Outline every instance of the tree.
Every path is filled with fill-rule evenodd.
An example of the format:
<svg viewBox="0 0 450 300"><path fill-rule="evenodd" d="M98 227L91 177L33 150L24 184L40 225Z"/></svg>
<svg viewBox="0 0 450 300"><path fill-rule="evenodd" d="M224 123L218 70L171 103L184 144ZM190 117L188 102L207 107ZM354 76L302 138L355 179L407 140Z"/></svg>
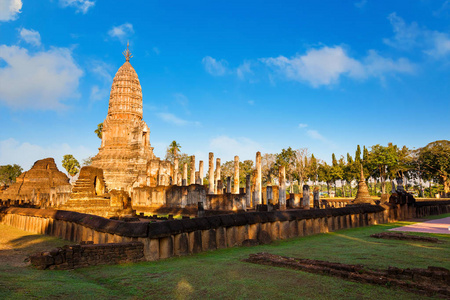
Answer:
<svg viewBox="0 0 450 300"><path fill-rule="evenodd" d="M378 144L371 147L371 152L365 156L365 160L364 161L369 169L371 171L379 177L381 182L381 193L384 194L386 193L385 182L392 169L395 169L398 163L398 158L397 147L389 143L387 147Z"/></svg>
<svg viewBox="0 0 450 300"><path fill-rule="evenodd" d="M417 150L418 154L417 161L418 159L418 165L423 173L426 179L433 179L437 181L444 186L444 196L448 197L450 192L450 141L446 140L441 140L432 142L424 147Z"/></svg>
<svg viewBox="0 0 450 300"><path fill-rule="evenodd" d="M313 154L312 154L308 164L307 171L307 177L314 182L315 185L318 175L318 165L317 160Z"/></svg>
<svg viewBox="0 0 450 300"><path fill-rule="evenodd" d="M335 191L336 196L337 196L336 187L337 185L337 181L342 179L343 177L343 171L342 167L337 161L334 153L332 153L332 165L330 169L330 174L331 178L334 183Z"/></svg>
<svg viewBox="0 0 450 300"><path fill-rule="evenodd" d="M302 189L303 185L306 180L308 176L308 163L309 165L308 156L308 149L306 148L302 148L295 150L295 159L296 167L294 173L294 175L298 181L299 187L299 189Z"/></svg>
<svg viewBox="0 0 450 300"><path fill-rule="evenodd" d="M245 186L246 182L246 176L248 175L252 175L252 173L255 168L253 164L253 160L244 160L243 162L239 162L239 169L240 185Z"/></svg>
<svg viewBox="0 0 450 300"><path fill-rule="evenodd" d="M101 124L98 124L97 129L94 131L95 133L98 137L98 138L102 139L103 123L99 123Z"/></svg>
<svg viewBox="0 0 450 300"><path fill-rule="evenodd" d="M263 185L266 185L273 182L274 177L278 176L277 175L277 169L275 165L276 159L276 154L266 153L262 155L261 160L261 165L262 181Z"/></svg>
<svg viewBox="0 0 450 300"><path fill-rule="evenodd" d="M69 175L73 177L74 176L79 172L80 166L79 162L70 154L66 154L68 155L64 155L62 162L64 168L65 168Z"/></svg>
<svg viewBox="0 0 450 300"><path fill-rule="evenodd" d="M318 175L318 180L321 181L325 182L327 186L328 196L330 196L330 186L333 181L333 179L331 173L331 166L330 166L325 162L324 162L318 165L317 173Z"/></svg>
<svg viewBox="0 0 450 300"><path fill-rule="evenodd" d="M347 154L347 161L344 167L343 168L343 178L347 186L348 184L349 186L349 196L352 197L352 191L351 182L356 179L358 178L360 162L353 161L352 157L348 152Z"/></svg>
<svg viewBox="0 0 450 300"><path fill-rule="evenodd" d="M397 164L393 166L391 170L391 174L392 178L397 177L404 178L407 176L409 177L414 172L413 170L415 167L414 163L413 152L405 146L404 146L400 149L395 146L395 147L397 151L397 160L398 158Z"/></svg>
<svg viewBox="0 0 450 300"><path fill-rule="evenodd" d="M181 145L174 140L170 144L167 148L166 150L166 154L165 159L173 163L174 163L175 159L176 158L180 159L179 150L180 152L181 146Z"/></svg>
<svg viewBox="0 0 450 300"><path fill-rule="evenodd" d="M187 164L187 170L188 176L187 180L188 184L190 182L191 170L190 166L191 164L191 156L185 153L180 153L182 154L177 154L178 158L178 172L182 175L180 176L184 176L183 174L183 170L184 164ZM195 174L191 175L194 176L195 176Z"/></svg>
<svg viewBox="0 0 450 300"><path fill-rule="evenodd" d="M21 175L23 170L20 166L16 164L12 165L8 164L10 165L6 165L0 166L0 183L4 185L11 185L14 181L15 183L16 178Z"/></svg>
<svg viewBox="0 0 450 300"><path fill-rule="evenodd" d="M292 178L293 172L295 169L296 154L294 150L290 147L286 149L282 149L281 153L277 154L276 156L276 160L275 165L278 170L280 166L284 166L286 171L286 175L289 179L290 192L293 192L292 187Z"/></svg>
<svg viewBox="0 0 450 300"><path fill-rule="evenodd" d="M361 150L360 145L357 145L357 149L355 153L355 157L354 161L358 163L362 162L361 161Z"/></svg>
<svg viewBox="0 0 450 300"><path fill-rule="evenodd" d="M93 157L90 156L84 159L83 158L82 165L83 166L89 166L93 163L92 162Z"/></svg>

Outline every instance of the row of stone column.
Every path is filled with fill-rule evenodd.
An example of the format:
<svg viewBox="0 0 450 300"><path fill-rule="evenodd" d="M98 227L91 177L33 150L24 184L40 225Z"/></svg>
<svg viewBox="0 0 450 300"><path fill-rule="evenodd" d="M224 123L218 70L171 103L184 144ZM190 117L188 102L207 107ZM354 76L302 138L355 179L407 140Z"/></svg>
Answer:
<svg viewBox="0 0 450 300"><path fill-rule="evenodd" d="M214 171L214 155L211 151L209 154L209 179L208 194L216 194L220 193L223 189L223 184L221 181L221 162L220 158L216 158L216 167ZM231 186L231 177L227 177L227 181L226 190L227 193L239 194L239 157L235 155L234 160L234 186L232 191Z"/></svg>
<svg viewBox="0 0 450 300"><path fill-rule="evenodd" d="M177 185L187 186L189 184L203 184L203 161L199 161L199 171L196 173L195 156L191 156L190 168L191 172L190 182L188 184L188 165L186 162L183 166L183 175L178 173L178 159L175 159L174 166L174 178ZM216 158L216 165L214 169L214 155L211 151L209 154L209 178L208 194L219 194L223 189L223 184L221 181L221 162L220 158ZM256 164L256 170L254 176L253 204L255 205L262 204L262 185L261 162L261 153L257 151L255 160ZM231 187L231 177L227 177L226 188L227 193L239 194L239 156L234 156L234 163L233 190ZM281 208L286 207L286 180L285 167L280 165L279 172L279 181L280 187L278 200ZM246 179L246 193L248 198L251 198L251 185L250 176L248 175ZM252 199L246 199L249 206Z"/></svg>

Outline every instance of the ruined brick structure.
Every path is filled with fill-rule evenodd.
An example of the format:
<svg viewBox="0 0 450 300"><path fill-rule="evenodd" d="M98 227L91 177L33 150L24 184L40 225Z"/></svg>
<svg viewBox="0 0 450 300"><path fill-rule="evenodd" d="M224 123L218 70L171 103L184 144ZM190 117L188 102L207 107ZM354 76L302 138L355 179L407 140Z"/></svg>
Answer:
<svg viewBox="0 0 450 300"><path fill-rule="evenodd" d="M114 78L111 90L107 116L103 123L102 140L99 152L93 159L92 166L103 169L107 189L123 190L130 193L133 186L146 186L169 185L172 172L172 164L155 157L150 142L150 130L143 118L143 110L142 89L136 72L129 61L131 55L128 49L125 53L126 61L119 69Z"/></svg>
<svg viewBox="0 0 450 300"><path fill-rule="evenodd" d="M25 203L42 206L44 207L56 205L63 203L68 199L72 190L72 187L67 176L63 172L59 171L53 158L46 158L41 160L36 161L33 166L29 171L23 173L16 178L16 182L3 192L0 195L0 200L17 200Z"/></svg>
<svg viewBox="0 0 450 300"><path fill-rule="evenodd" d="M85 166L80 171L79 177L74 186L69 200L57 208L64 210L74 211L108 217L119 215L129 214L129 211L125 210L130 202L128 194L124 191L117 190L113 190L107 193L102 169L90 166Z"/></svg>
<svg viewBox="0 0 450 300"><path fill-rule="evenodd" d="M360 175L360 179L358 183L358 188L357 193L355 199L351 202L354 204L375 204L369 193L368 187L367 186L365 182L362 165L361 166Z"/></svg>

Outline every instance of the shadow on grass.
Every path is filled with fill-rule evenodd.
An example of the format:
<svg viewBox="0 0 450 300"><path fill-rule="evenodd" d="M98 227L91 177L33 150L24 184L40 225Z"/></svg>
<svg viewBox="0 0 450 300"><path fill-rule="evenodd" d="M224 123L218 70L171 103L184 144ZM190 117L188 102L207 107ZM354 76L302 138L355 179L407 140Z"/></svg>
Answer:
<svg viewBox="0 0 450 300"><path fill-rule="evenodd" d="M71 242L59 238L35 234L30 234L27 232L5 225L0 225L0 230L2 234L0 237L0 268L11 268L24 267L29 265L27 258L35 253L53 249L53 248L62 246L70 243Z"/></svg>

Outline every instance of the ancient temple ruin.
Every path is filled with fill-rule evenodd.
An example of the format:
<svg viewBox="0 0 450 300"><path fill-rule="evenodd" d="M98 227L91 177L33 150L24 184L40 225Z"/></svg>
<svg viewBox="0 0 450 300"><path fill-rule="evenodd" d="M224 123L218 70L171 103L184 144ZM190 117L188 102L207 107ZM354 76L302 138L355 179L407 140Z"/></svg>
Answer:
<svg viewBox="0 0 450 300"><path fill-rule="evenodd" d="M191 156L189 161L180 166L176 156L173 163L155 157L150 142L150 128L143 119L143 103L142 90L137 73L130 63L131 54L127 47L125 53L125 62L118 70L113 80L110 95L108 112L103 124L101 143L98 154L92 159L92 165L81 169L79 177L73 188L66 175L58 171L53 159L46 159L36 162L32 169L18 177L17 182L0 195L0 200L19 200L42 207L51 207L108 217L114 217L128 215L134 210L139 213L156 214L178 213L194 214L203 209L212 212L259 210L298 208L310 209L310 192L307 188L303 194L287 194L286 183L286 171L284 167L279 168L278 186L262 186L262 159L260 151L256 153L253 173L248 175L240 188L239 156L234 157L234 173L222 182L222 170L221 159L209 152L208 171L208 184L204 184L204 162L199 160L197 169L195 156ZM362 173L357 196L354 203L372 203Z"/></svg>
<svg viewBox="0 0 450 300"><path fill-rule="evenodd" d="M92 160L92 166L103 169L105 182L108 190L123 190L131 193L132 186L146 186L169 185L172 169L172 165L168 162L155 157L150 142L150 130L143 118L143 110L142 89L136 72L129 61L132 56L128 48L124 53L126 61L119 69L114 77L110 95L109 106L107 116L103 123L102 139L98 154Z"/></svg>
<svg viewBox="0 0 450 300"><path fill-rule="evenodd" d="M67 201L71 194L72 186L69 182L69 178L63 172L59 171L53 158L46 158L41 160L36 161L30 170L23 173L16 178L16 182L14 183L0 195L0 199L5 201L12 200L33 205L45 207L52 206L56 206Z"/></svg>

